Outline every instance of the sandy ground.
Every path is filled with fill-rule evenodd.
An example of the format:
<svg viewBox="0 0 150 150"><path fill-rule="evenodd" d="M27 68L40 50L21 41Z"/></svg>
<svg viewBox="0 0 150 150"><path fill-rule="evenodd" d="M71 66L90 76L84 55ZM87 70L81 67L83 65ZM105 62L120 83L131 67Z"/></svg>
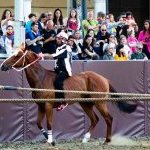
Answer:
<svg viewBox="0 0 150 150"><path fill-rule="evenodd" d="M141 138L134 138L130 139L121 137L113 137L111 144L107 145L103 145L103 139L93 139L88 142L89 143L84 144L80 141L82 140L72 140L68 141L60 140L62 141L57 141L56 145L54 146L49 145L44 142L36 142L34 141L9 143L1 143L0 146L0 150L150 150L150 138L145 138L147 137Z"/></svg>

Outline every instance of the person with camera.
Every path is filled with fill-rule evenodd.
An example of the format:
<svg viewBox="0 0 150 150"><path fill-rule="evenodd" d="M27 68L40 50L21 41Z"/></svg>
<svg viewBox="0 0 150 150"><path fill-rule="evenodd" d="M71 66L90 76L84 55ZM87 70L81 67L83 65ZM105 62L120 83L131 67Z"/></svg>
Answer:
<svg viewBox="0 0 150 150"><path fill-rule="evenodd" d="M42 42L43 38L43 37L40 33L38 27L38 23L33 22L31 25L31 31L27 32L26 35L26 44L28 48L29 49L38 54L41 53L41 50L43 46L43 40Z"/></svg>
<svg viewBox="0 0 150 150"><path fill-rule="evenodd" d="M5 9L2 15L1 20L1 28L4 36L5 34L6 36L6 29L8 25L14 26L13 25L13 20L14 20L11 10L7 9Z"/></svg>

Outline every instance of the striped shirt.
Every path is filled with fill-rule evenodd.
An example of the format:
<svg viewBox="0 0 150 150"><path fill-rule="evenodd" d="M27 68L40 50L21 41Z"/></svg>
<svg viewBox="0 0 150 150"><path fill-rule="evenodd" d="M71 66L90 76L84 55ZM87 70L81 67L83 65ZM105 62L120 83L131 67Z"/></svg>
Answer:
<svg viewBox="0 0 150 150"><path fill-rule="evenodd" d="M58 71L63 71L67 72L69 76L72 76L71 61L72 55L72 51L70 46L65 44L63 44L63 45L59 47L56 49L56 53L53 53L52 55L55 60L56 60L55 65L55 69L60 70Z"/></svg>

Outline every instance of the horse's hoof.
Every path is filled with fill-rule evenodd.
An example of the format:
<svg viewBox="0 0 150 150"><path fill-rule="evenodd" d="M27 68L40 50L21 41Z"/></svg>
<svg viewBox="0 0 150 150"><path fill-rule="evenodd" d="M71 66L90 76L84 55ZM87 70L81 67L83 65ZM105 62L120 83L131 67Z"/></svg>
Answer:
<svg viewBox="0 0 150 150"><path fill-rule="evenodd" d="M82 141L82 143L88 143L89 139L90 138L84 138Z"/></svg>
<svg viewBox="0 0 150 150"><path fill-rule="evenodd" d="M54 142L53 140L51 143L52 146L55 146L56 144L55 140Z"/></svg>
<svg viewBox="0 0 150 150"><path fill-rule="evenodd" d="M104 143L103 144L103 145L107 145L112 141L110 139L106 139Z"/></svg>

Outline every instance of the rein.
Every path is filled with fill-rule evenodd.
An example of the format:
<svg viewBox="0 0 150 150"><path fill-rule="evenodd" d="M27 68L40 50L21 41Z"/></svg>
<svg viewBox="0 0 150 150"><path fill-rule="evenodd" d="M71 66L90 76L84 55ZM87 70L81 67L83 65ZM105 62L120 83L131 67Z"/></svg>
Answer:
<svg viewBox="0 0 150 150"><path fill-rule="evenodd" d="M23 65L25 64L25 57L28 51L27 51L12 65L12 69L14 69L16 71L20 72L21 71L27 68L38 61L42 58L38 57L37 59L30 63L31 63L25 66ZM21 69L18 69L14 67L19 61L23 59L23 64L22 64L22 68ZM24 66L24 67L23 67Z"/></svg>

